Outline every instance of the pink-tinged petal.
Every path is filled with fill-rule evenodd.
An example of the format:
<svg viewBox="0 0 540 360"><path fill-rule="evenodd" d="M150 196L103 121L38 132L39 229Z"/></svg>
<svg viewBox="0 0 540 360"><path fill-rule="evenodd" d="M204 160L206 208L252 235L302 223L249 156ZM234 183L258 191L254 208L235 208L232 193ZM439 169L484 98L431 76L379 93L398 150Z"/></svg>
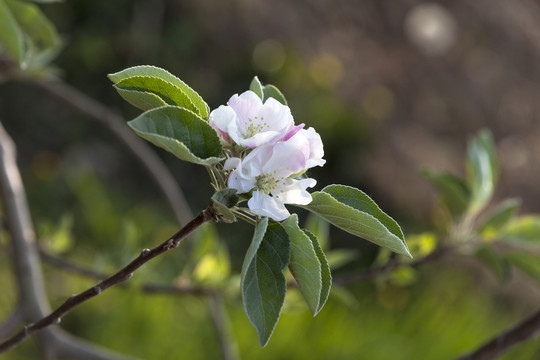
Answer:
<svg viewBox="0 0 540 360"><path fill-rule="evenodd" d="M212 111L209 117L209 124L215 129L224 145L229 145L232 143L229 135L231 132L231 127L236 127L236 114L233 109L228 106L221 106L216 109Z"/></svg>
<svg viewBox="0 0 540 360"><path fill-rule="evenodd" d="M271 130L279 132L281 135L281 137L275 141L280 140L287 134L287 132L290 128L294 126L294 120L289 107L283 104L272 98L268 98L264 104L259 114L259 118L261 125L267 126L266 130Z"/></svg>
<svg viewBox="0 0 540 360"><path fill-rule="evenodd" d="M266 144L274 142L281 136L281 133L274 131L267 131L265 132L258 133L251 137L246 139L240 140L240 145L247 148L254 148Z"/></svg>
<svg viewBox="0 0 540 360"><path fill-rule="evenodd" d="M283 203L288 204L305 205L309 204L312 200L311 194L305 190L309 187L310 188L316 185L316 181L311 178L298 180L292 179L288 179L287 185L279 188L274 191L278 194L279 198Z"/></svg>
<svg viewBox="0 0 540 360"><path fill-rule="evenodd" d="M298 125L297 125L290 128L285 136L282 140L282 141L286 141L293 137L296 134L302 129L304 128L305 124L303 123Z"/></svg>
<svg viewBox="0 0 540 360"><path fill-rule="evenodd" d="M290 214L282 202L278 199L265 194L259 191L254 191L252 198L248 202L248 206L251 211L255 214L261 216L266 216L276 221L281 221L287 219L290 215Z"/></svg>
<svg viewBox="0 0 540 360"><path fill-rule="evenodd" d="M301 129L299 129L299 131L287 140L286 143L302 152L306 161L306 163L309 158L310 154L310 147L308 138L306 137L305 130Z"/></svg>
<svg viewBox="0 0 540 360"><path fill-rule="evenodd" d="M286 142L279 142L273 145L273 150L271 158L263 165L263 173L274 173L280 177L287 177L298 172L302 171L305 167L306 160L304 154L294 146Z"/></svg>
<svg viewBox="0 0 540 360"><path fill-rule="evenodd" d="M249 90L239 95L235 94L229 99L228 104L235 112L237 116L237 123L238 129L241 134L245 134L247 131L250 123L249 119L253 120L257 117L258 119L260 111L263 106L262 100L253 92Z"/></svg>
<svg viewBox="0 0 540 360"><path fill-rule="evenodd" d="M308 128L307 130L304 130L304 133L307 139L308 139L310 152L309 158L307 162L307 167L310 168L316 166L323 166L327 160L321 159L324 155L323 143L319 134L312 128Z"/></svg>

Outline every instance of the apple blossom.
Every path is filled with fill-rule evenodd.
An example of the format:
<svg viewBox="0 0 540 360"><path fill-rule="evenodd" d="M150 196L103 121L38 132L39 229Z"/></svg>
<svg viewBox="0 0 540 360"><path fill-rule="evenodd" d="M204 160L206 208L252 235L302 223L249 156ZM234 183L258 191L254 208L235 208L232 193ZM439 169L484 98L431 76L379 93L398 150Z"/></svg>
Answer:
<svg viewBox="0 0 540 360"><path fill-rule="evenodd" d="M282 221L291 215L283 204L290 204L307 205L312 199L306 188L315 186L316 181L310 178L300 179L293 179L293 175L304 171L306 166L306 158L304 152L291 142L285 141L274 144L267 144L256 148L243 159L233 158L228 159L225 164L225 170L234 170L229 174L228 186L235 189L240 193L247 193L252 191L252 196L247 203L249 208L255 215L267 216L277 221Z"/></svg>
<svg viewBox="0 0 540 360"><path fill-rule="evenodd" d="M209 117L209 123L215 129L224 145L230 146L234 143L245 148L254 148L261 145L269 143L274 143L282 139L287 135L291 136L302 127L294 127L294 121L289 107L272 98L268 99L263 103L259 96L252 91L248 90L240 95L236 94L231 97L226 106L222 105L212 111Z"/></svg>

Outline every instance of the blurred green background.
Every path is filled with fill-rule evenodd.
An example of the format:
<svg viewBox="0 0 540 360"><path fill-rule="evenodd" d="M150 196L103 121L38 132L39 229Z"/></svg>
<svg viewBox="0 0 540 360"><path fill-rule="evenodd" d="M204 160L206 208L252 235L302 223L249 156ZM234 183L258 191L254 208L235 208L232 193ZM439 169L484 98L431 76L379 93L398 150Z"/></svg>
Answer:
<svg viewBox="0 0 540 360"><path fill-rule="evenodd" d="M327 164L310 172L318 181L317 190L330 183L348 184L364 190L410 234L436 228L439 220L433 191L417 173L425 167L462 173L466 140L483 126L492 130L498 146L502 173L497 197L521 197L523 212L539 212L540 129L538 124L540 85L538 33L540 29L540 7L530 0L509 3L502 0L436 2L410 1L291 1L235 0L227 1L120 0L114 1L68 1L41 6L63 37L64 46L54 64L61 79L130 119L139 114L117 95L105 75L134 65L151 64L170 70L201 94L213 109L222 104L233 94L245 91L254 75L279 87L288 100L296 121L315 127L324 140ZM284 313L268 346L261 350L235 291L239 281L233 277L225 305L241 359L451 359L475 347L536 309L540 292L537 285L516 274L510 282L500 286L495 277L469 258L453 258L422 267L415 279L403 287L380 279L334 288L327 306L313 319L296 290L289 291ZM43 246L102 273L110 273L132 259L140 250L165 240L179 227L165 200L139 164L105 128L72 109L29 81L0 82L0 119L18 146L18 158L38 236ZM125 287L114 288L65 316L62 327L97 344L144 359L217 359L222 355L205 296L143 294L139 285L179 283L190 268L189 244L183 244L178 250L144 266ZM181 185L193 212L205 208L212 193L203 168L178 161L163 151L155 149ZM58 305L68 296L92 285L95 281L43 264L51 305ZM330 229L331 249L348 249L356 260L336 270L336 274L363 269L375 259L377 249L336 229ZM246 224L218 225L219 242L227 246L232 273L238 273L253 230ZM7 235L0 235L0 320L8 317L16 302ZM505 359L540 359L540 342L537 338L506 354ZM35 343L29 341L2 357L9 360L38 358Z"/></svg>

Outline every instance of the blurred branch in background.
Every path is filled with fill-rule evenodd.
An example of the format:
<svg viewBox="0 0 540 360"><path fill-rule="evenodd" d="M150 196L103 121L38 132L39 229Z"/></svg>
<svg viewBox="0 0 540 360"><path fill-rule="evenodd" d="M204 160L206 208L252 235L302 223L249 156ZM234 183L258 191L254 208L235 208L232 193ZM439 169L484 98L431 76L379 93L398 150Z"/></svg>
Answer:
<svg viewBox="0 0 540 360"><path fill-rule="evenodd" d="M119 284L131 278L133 272L150 260L172 249L176 248L185 237L204 223L211 220L218 221L219 217L215 213L211 204L209 207L203 211L167 240L150 250L144 249L140 255L123 268L99 283L80 293L69 298L51 313L47 316L43 315L48 312L47 309L41 309L32 316L26 321L31 323L27 325L20 331L0 344L0 353L4 352L15 346L34 333L44 329L48 331L47 327L53 324L59 323L62 317L77 306L101 293L112 286ZM37 269L27 274L33 274L37 279L33 282L25 283L21 288L28 286L29 293L26 297L32 306L42 297L45 298L43 285L34 289L37 284L37 281L41 281L41 272ZM32 247L27 247L25 250L34 255L34 264L39 264L37 257L37 248L34 243ZM15 186L22 191L22 181ZM41 297L34 292L42 288ZM19 273L28 276L23 268ZM27 212L22 219L29 219ZM6 171L13 172L13 168Z"/></svg>
<svg viewBox="0 0 540 360"><path fill-rule="evenodd" d="M540 310L518 324L514 327L498 335L484 345L472 352L459 358L458 360L489 360L497 358L505 353L515 346L536 336L540 330Z"/></svg>
<svg viewBox="0 0 540 360"><path fill-rule="evenodd" d="M140 162L157 185L166 199L180 224L186 224L194 217L177 182L162 161L148 145L134 134L125 124L126 123L124 119L102 104L95 100L87 96L75 88L61 81L37 81L31 83L36 85L58 99L64 102L76 110L81 112L104 126L123 143L136 159Z"/></svg>
<svg viewBox="0 0 540 360"><path fill-rule="evenodd" d="M44 317L50 310L43 281L43 277L33 228L22 181L16 162L16 154L15 145L0 123L0 192L2 196L2 203L7 225L10 233L13 252L13 263L19 291L19 301L22 320L26 323L31 323ZM55 359L59 357L65 357L73 359L94 360L130 359L89 344L69 335L60 329L50 328L39 333L37 337L44 359ZM25 337L29 335L26 326L20 336Z"/></svg>
<svg viewBox="0 0 540 360"><path fill-rule="evenodd" d="M0 330L0 339L4 338L10 334L22 321L23 323L22 316L23 312L20 306L18 306L8 318L1 323Z"/></svg>

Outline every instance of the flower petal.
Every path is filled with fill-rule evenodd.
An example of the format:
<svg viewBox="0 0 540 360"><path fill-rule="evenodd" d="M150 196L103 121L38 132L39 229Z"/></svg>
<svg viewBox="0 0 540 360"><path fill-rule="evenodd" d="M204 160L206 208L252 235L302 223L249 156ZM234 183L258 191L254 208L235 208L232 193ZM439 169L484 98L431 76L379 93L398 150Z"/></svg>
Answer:
<svg viewBox="0 0 540 360"><path fill-rule="evenodd" d="M304 128L305 124L303 123L298 125L297 125L290 128L285 136L282 140L283 141L287 141L302 129Z"/></svg>
<svg viewBox="0 0 540 360"><path fill-rule="evenodd" d="M224 170L232 170L237 168L240 164L241 163L241 159L237 157L233 157L226 160L224 164Z"/></svg>
<svg viewBox="0 0 540 360"><path fill-rule="evenodd" d="M236 126L236 114L232 108L228 106L221 105L216 109L211 112L209 116L209 124L215 129L218 134L224 145L231 145L231 139L229 135Z"/></svg>
<svg viewBox="0 0 540 360"><path fill-rule="evenodd" d="M294 126L294 120L289 107L272 98L268 98L261 109L258 119L262 122L260 123L268 126L268 130L273 130L279 132L282 136L276 140L281 140L287 133L290 128Z"/></svg>
<svg viewBox="0 0 540 360"><path fill-rule="evenodd" d="M266 216L276 221L281 221L286 219L291 215L280 200L276 198L263 193L259 191L254 191L252 198L248 202L248 206L251 211L255 214L261 216Z"/></svg>
<svg viewBox="0 0 540 360"><path fill-rule="evenodd" d="M306 159L303 153L293 145L287 142L277 142L273 147L272 155L268 161L264 165L262 169L264 173L274 173L279 177L288 177L293 174L300 172L305 168Z"/></svg>
<svg viewBox="0 0 540 360"><path fill-rule="evenodd" d="M242 167L240 166L230 174L226 185L230 188L236 189L240 194L249 192L254 188L256 183L254 178L250 177L246 177L242 172Z"/></svg>
<svg viewBox="0 0 540 360"><path fill-rule="evenodd" d="M253 148L270 143L276 142L278 138L282 136L282 133L275 131L266 131L264 132L257 133L251 137L244 139L240 139L239 143L242 147Z"/></svg>
<svg viewBox="0 0 540 360"><path fill-rule="evenodd" d="M253 92L249 90L239 95L235 94L229 99L228 104L234 111L237 117L237 126L240 133L244 134L247 132L250 121L248 120L258 118L260 112L263 105L262 101L258 95Z"/></svg>
<svg viewBox="0 0 540 360"><path fill-rule="evenodd" d="M309 187L310 188L316 185L316 180L309 178L297 180L295 179L288 179L285 181L285 185L283 185L272 192L273 194L275 193L283 203L287 204L308 205L312 200L311 194L305 190Z"/></svg>

